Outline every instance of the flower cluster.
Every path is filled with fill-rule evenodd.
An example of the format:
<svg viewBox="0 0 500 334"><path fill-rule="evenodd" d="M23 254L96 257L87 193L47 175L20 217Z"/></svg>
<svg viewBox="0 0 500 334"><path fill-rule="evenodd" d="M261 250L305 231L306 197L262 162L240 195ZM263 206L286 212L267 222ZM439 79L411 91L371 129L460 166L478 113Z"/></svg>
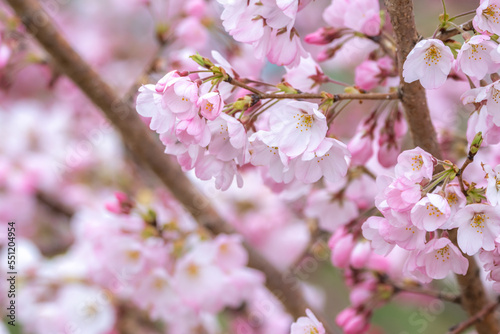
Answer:
<svg viewBox="0 0 500 334"><path fill-rule="evenodd" d="M23 270L27 283L19 297L23 305L30 305L21 315L28 331L60 333L69 327L91 333L107 333L113 329L118 316L116 312L126 312L119 307L130 307L144 311L151 320L164 322L173 333L189 333L225 308L238 308L244 301L250 301L256 290L261 289L264 278L260 272L246 267L248 256L238 235L219 235L213 239L207 239L196 232L194 222L172 203L155 203L155 210L127 199L136 208L115 214L87 210L78 213L72 222L76 240L67 253L50 260L41 261L40 256L35 246L23 247L27 261ZM117 194L118 202L110 202L108 207L123 206L123 194ZM64 285L64 280L75 283ZM27 321L32 316L38 321ZM54 313L62 305L67 306Z"/></svg>
<svg viewBox="0 0 500 334"><path fill-rule="evenodd" d="M327 137L327 124L325 114L319 110L318 105L314 103L284 99L273 105L263 117L256 121L242 112L236 113L234 109L241 103L253 105L248 95L232 103L224 102L231 97L231 92L226 92L229 84L221 80L228 78L225 68L212 66L210 72L220 74L216 82L200 77L194 79L177 71L172 71L159 80L156 85L145 85L140 88L137 100L137 110L140 115L150 119L149 127L158 133L166 148L166 153L175 155L184 170L194 169L196 176L204 181L215 177L216 188L224 190L228 189L235 176L239 187L243 182L237 169L247 164L267 168L271 178L277 183L289 183L295 180L305 183L314 183L324 176L327 181L335 182L346 175L350 154L345 144L336 139ZM226 60L222 59L228 72L234 73Z"/></svg>
<svg viewBox="0 0 500 334"><path fill-rule="evenodd" d="M342 48L352 48L352 54L361 49L373 49L374 43L367 38L358 38L361 36L366 36L371 37L380 35L381 29L381 22L379 2L375 0L334 0L326 9L323 13L323 18L328 26L319 28L317 31L306 36L305 39L306 43L321 45L330 45L324 50L322 50L318 56L318 61L323 61L332 58Z"/></svg>
<svg viewBox="0 0 500 334"><path fill-rule="evenodd" d="M285 1L267 0L263 1L253 0L249 1L245 0L232 1L222 0L217 0L224 8L221 18L225 29L236 41L250 44L254 49L255 55L260 59L266 57L272 63L282 66L286 65L294 67L298 65L301 57L305 57L307 53L303 48L299 37L294 27L295 19L298 11L308 4L310 1L289 0Z"/></svg>

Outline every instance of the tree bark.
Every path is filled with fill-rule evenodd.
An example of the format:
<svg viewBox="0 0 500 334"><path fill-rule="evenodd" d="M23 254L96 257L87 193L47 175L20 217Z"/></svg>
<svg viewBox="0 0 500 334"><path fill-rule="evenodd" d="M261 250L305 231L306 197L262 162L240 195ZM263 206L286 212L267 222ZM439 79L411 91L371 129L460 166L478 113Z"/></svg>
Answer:
<svg viewBox="0 0 500 334"><path fill-rule="evenodd" d="M432 124L426 98L425 90L418 81L411 83L405 83L402 74L403 65L408 54L419 40L419 36L416 29L413 10L413 4L411 0L384 0L394 30L397 49L397 59L401 82L401 100L405 113L414 145L419 146L437 158L442 160L442 154L437 139L436 132ZM456 275L461 291L461 303L463 307L470 316L474 316L488 303L485 293L483 284L479 276L480 270L474 258L469 256L465 255L469 262L469 268L466 275ZM499 330L498 323L491 312L475 324L478 334L498 334ZM450 238L456 245L456 230L450 232Z"/></svg>

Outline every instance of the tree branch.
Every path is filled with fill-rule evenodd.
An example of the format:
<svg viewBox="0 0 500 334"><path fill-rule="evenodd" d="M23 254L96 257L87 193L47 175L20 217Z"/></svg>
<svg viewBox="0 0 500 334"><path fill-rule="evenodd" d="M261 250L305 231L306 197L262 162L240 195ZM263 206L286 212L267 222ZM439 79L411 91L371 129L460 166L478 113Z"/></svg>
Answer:
<svg viewBox="0 0 500 334"><path fill-rule="evenodd" d="M418 81L411 83L405 83L402 74L402 68L408 54L413 48L419 39L415 24L413 9L413 4L411 0L384 0L391 19L395 34L398 53L398 63L401 82L401 102L405 111L414 145L419 146L441 160L442 156L438 143L435 129L432 124L426 98L425 90ZM484 287L480 278L478 265L473 257L465 256L469 262L469 267L466 275L456 275L461 289L461 302L463 307L470 316L475 315L487 302ZM476 323L476 329L479 334L496 334L500 331L494 317L490 314ZM456 231L450 231L450 238L456 245Z"/></svg>
<svg viewBox="0 0 500 334"><path fill-rule="evenodd" d="M460 30L456 28L452 28L454 29L446 30L442 30L437 34L436 39L441 39L439 40L445 41L457 35L461 34ZM460 25L460 28L465 31L472 31L473 29L472 20L470 20L465 23Z"/></svg>
<svg viewBox="0 0 500 334"><path fill-rule="evenodd" d="M426 98L425 90L418 81L411 83L406 83L402 76L402 72L404 61L419 39L419 36L416 29L413 11L413 4L411 0L385 0L385 4L387 8L395 34L395 39L397 47L397 57L401 83L401 102L404 108L411 135L414 145L422 148L432 154L436 158L441 159L441 152L438 145L436 132L432 124Z"/></svg>
<svg viewBox="0 0 500 334"><path fill-rule="evenodd" d="M321 93L316 94L312 93L299 93L295 94L277 93L265 93L238 80L231 77L226 81L233 85L247 90L257 95L261 99L323 99L325 96ZM394 100L399 99L399 94L396 92L392 93L371 93L349 94L333 94L334 103L341 100Z"/></svg>
<svg viewBox="0 0 500 334"><path fill-rule="evenodd" d="M104 113L121 135L123 141L128 148L135 156L152 170L180 203L187 209L200 225L205 226L215 234L226 233L234 233L233 229L219 216L206 197L199 192L191 183L178 165L171 160L164 152L164 148L145 125L129 102L120 98L80 56L73 49L58 31L52 20L36 0L6 0L15 11L29 31L53 58L59 69L69 77ZM306 308L314 309L307 304L303 296L294 283L283 279L281 273L265 259L246 243L244 243L249 255L249 266L261 271L266 275L266 287L277 296L284 305L287 311L295 318L303 316ZM336 333L324 319L321 320L329 334Z"/></svg>
<svg viewBox="0 0 500 334"><path fill-rule="evenodd" d="M483 319L488 315L492 313L499 305L500 301L491 302L491 303L487 305L481 310L476 314L465 321L455 326L450 329L449 334L458 334L462 332L471 326L475 323Z"/></svg>

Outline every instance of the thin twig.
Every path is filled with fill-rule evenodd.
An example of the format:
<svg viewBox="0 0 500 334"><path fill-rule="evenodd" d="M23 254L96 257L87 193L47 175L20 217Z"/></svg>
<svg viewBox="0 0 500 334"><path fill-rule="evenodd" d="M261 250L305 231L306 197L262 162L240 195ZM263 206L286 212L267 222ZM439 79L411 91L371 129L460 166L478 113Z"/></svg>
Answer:
<svg viewBox="0 0 500 334"><path fill-rule="evenodd" d="M437 35L434 37L437 39L441 39L439 40L445 41L457 35L461 34L460 30L456 28L455 28L447 30L441 29ZM464 23L459 26L463 31L471 31L474 29L472 24L472 20L471 20Z"/></svg>
<svg viewBox="0 0 500 334"><path fill-rule="evenodd" d="M464 187L463 180L463 173L466 168L469 164L473 162L474 158L474 154L473 156L470 151L468 155L467 154L467 158L464 162L462 166L456 175L458 177L461 190L464 195L467 196L467 193Z"/></svg>
<svg viewBox="0 0 500 334"><path fill-rule="evenodd" d="M231 84L247 90L257 95L261 99L324 99L325 95L324 93L299 93L295 94L283 93L265 93L240 81L233 78L229 77L226 81ZM394 92L392 93L371 93L349 94L333 94L334 103L341 100L395 100L399 99L399 92Z"/></svg>
<svg viewBox="0 0 500 334"><path fill-rule="evenodd" d="M498 301L492 302L487 305L481 310L476 314L465 321L451 328L448 334L458 334L462 332L477 322L482 320L488 315L494 311L499 305L500 304L500 300L496 300Z"/></svg>
<svg viewBox="0 0 500 334"><path fill-rule="evenodd" d="M460 304L460 295L450 294L439 291L427 289L420 286L399 285L399 284L394 283L390 285L394 286L395 292L402 292L413 293L423 295L450 302Z"/></svg>

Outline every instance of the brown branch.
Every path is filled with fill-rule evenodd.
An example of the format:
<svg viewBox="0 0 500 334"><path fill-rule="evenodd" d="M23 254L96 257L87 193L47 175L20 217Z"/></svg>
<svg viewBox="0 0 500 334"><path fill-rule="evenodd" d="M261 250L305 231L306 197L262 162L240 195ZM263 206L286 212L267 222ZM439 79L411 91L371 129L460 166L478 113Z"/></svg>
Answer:
<svg viewBox="0 0 500 334"><path fill-rule="evenodd" d="M129 102L120 98L78 54L73 49L57 30L52 20L36 0L6 0L21 19L28 30L54 59L59 69L69 77L104 113L121 135L123 142L134 155L152 170L175 197L191 214L199 224L206 227L216 234L234 232L232 228L219 216L206 197L199 192L191 183L177 164L164 153L164 148L142 121ZM290 282L282 278L282 273L278 270L246 243L244 243L249 255L249 266L262 271L266 276L266 287L277 296L291 315L296 318L304 315L306 308L314 309L307 304L302 294L297 288L294 282ZM329 334L335 332L323 318L323 323Z"/></svg>
<svg viewBox="0 0 500 334"><path fill-rule="evenodd" d="M411 83L405 83L402 74L402 68L408 54L413 49L419 38L416 28L413 11L413 4L411 0L384 0L395 33L396 43L398 50L398 63L401 82L401 102L404 108L414 145L419 146L437 158L442 160L442 155L438 143L435 129L432 124L426 98L425 90L418 81ZM469 262L469 267L466 275L456 275L461 291L461 302L464 309L471 316L478 312L487 302L483 284L479 276L479 268L473 257L466 256ZM476 329L479 334L495 334L499 333L499 328L493 316L489 315L476 323ZM450 238L456 245L456 232L450 231Z"/></svg>
<svg viewBox="0 0 500 334"><path fill-rule="evenodd" d="M69 219L74 215L74 209L69 206L53 196L52 195L42 191L39 191L35 194L38 201L48 207L52 212L60 214L64 216Z"/></svg>
<svg viewBox="0 0 500 334"><path fill-rule="evenodd" d="M456 28L451 29L447 30L442 30L437 34L436 39L441 39L439 40L445 41L457 35L461 34L460 30ZM460 25L460 28L465 31L471 31L474 29L472 24L472 20L470 20L465 23Z"/></svg>
<svg viewBox="0 0 500 334"><path fill-rule="evenodd" d="M325 97L324 93L299 93L295 94L283 93L265 93L238 80L231 77L226 81L233 85L247 90L257 95L257 98L262 99L324 99ZM333 94L334 103L341 100L395 100L399 99L399 94L396 92L392 93L371 93L349 94Z"/></svg>
<svg viewBox="0 0 500 334"><path fill-rule="evenodd" d="M499 300L496 301L491 303L487 305L481 310L473 316L468 319L465 321L455 326L450 329L449 334L458 334L462 332L477 322L482 320L487 316L489 315L499 306L500 302Z"/></svg>
<svg viewBox="0 0 500 334"><path fill-rule="evenodd" d="M389 13L395 34L395 39L397 47L397 54L401 85L401 102L404 108L411 135L414 145L422 148L432 154L436 158L441 159L441 153L438 145L436 132L432 124L427 103L425 90L418 81L411 83L406 83L402 76L402 68L407 56L419 39L415 24L413 10L413 5L411 0L385 0L385 4Z"/></svg>
<svg viewBox="0 0 500 334"><path fill-rule="evenodd" d="M424 288L418 285L417 286L405 285L401 285L394 282L389 282L393 287L395 292L404 292L418 294L436 298L441 300L450 302L460 304L461 300L460 295L449 294L441 291L432 290Z"/></svg>
<svg viewBox="0 0 500 334"><path fill-rule="evenodd" d="M396 100L399 98L399 94L397 92L393 93L377 93L355 94L333 94L334 103L341 100ZM319 94L308 93L288 94L269 93L265 93L260 95L261 99L311 99L323 99L325 95Z"/></svg>

